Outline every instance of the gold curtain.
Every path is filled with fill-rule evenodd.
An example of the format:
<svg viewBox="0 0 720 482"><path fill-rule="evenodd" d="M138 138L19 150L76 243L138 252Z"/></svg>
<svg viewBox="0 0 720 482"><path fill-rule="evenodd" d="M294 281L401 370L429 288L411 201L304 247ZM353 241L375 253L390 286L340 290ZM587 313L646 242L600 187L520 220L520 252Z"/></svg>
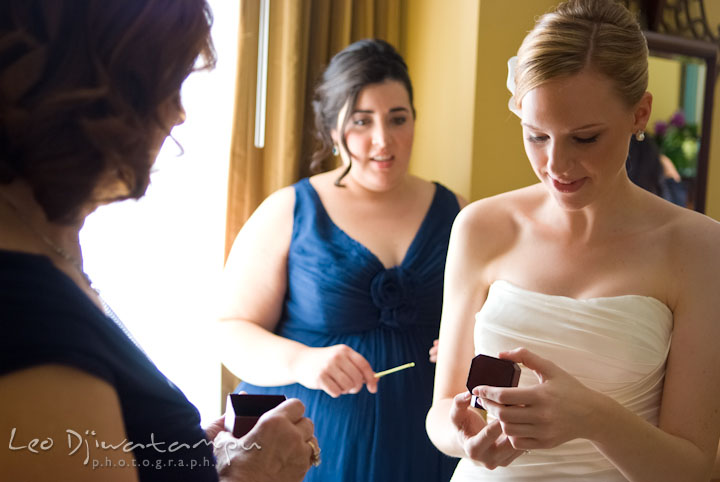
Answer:
<svg viewBox="0 0 720 482"><path fill-rule="evenodd" d="M371 37L382 38L403 52L401 33L405 0L270 0L267 82L267 99L265 135L265 147L261 149L254 147L255 107L260 0L240 0L238 47L238 64L232 145L230 159L225 254L226 258L240 228L265 197L280 188L291 184L309 174L309 159L314 147L312 132L313 118L311 102L315 83L332 56L354 41ZM236 386L237 380L223 365L222 386L223 397Z"/></svg>

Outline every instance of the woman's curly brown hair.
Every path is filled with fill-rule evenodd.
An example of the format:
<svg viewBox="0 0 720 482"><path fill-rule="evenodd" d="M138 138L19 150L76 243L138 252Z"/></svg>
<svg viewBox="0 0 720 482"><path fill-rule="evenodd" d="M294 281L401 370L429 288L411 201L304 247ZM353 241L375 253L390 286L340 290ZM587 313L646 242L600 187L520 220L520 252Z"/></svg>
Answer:
<svg viewBox="0 0 720 482"><path fill-rule="evenodd" d="M161 107L178 96L182 82L194 69L214 67L215 55L210 35L212 16L206 0L3 0L0 4L0 185L20 178L29 184L50 221L65 223L76 221L82 206L90 201L106 201L110 199L95 199L102 178L118 180L127 188L115 199L140 198L148 187L150 170L154 160L153 143L159 129L169 130L169 126L162 126ZM202 65L195 66L200 57Z"/></svg>

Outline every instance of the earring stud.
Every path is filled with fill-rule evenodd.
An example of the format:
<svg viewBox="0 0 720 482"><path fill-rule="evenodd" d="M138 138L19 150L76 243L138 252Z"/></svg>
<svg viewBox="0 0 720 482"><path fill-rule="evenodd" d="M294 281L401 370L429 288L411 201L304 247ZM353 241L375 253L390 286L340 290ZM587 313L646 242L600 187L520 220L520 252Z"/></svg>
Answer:
<svg viewBox="0 0 720 482"><path fill-rule="evenodd" d="M641 142L645 140L645 132L642 130L638 130L640 131L636 132L635 137L638 142Z"/></svg>
<svg viewBox="0 0 720 482"><path fill-rule="evenodd" d="M333 145L332 150L332 154L333 156L337 156L338 154L338 149L336 145Z"/></svg>

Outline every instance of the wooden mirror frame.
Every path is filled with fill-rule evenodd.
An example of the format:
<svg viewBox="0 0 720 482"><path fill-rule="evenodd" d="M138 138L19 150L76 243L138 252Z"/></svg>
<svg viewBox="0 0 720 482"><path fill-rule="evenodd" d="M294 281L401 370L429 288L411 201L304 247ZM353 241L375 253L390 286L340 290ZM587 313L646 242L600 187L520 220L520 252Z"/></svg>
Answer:
<svg viewBox="0 0 720 482"><path fill-rule="evenodd" d="M692 195L694 199L693 207L697 212L705 213L706 196L708 176L709 154L711 135L717 63L718 47L716 43L649 31L644 31L650 53L655 53L659 55L680 55L702 59L706 66L702 121L700 136L700 148L698 153L696 177Z"/></svg>

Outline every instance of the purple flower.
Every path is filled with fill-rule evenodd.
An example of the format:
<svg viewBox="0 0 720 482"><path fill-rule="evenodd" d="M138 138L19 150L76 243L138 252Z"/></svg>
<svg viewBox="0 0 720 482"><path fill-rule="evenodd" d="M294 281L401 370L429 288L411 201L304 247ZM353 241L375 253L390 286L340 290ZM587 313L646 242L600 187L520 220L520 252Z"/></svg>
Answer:
<svg viewBox="0 0 720 482"><path fill-rule="evenodd" d="M667 122L661 120L657 120L659 121L656 121L654 127L654 131L656 136L662 136L666 134L668 126Z"/></svg>
<svg viewBox="0 0 720 482"><path fill-rule="evenodd" d="M686 125L686 121L685 116L683 111L679 110L671 117L670 122L670 124L676 127L681 128Z"/></svg>

